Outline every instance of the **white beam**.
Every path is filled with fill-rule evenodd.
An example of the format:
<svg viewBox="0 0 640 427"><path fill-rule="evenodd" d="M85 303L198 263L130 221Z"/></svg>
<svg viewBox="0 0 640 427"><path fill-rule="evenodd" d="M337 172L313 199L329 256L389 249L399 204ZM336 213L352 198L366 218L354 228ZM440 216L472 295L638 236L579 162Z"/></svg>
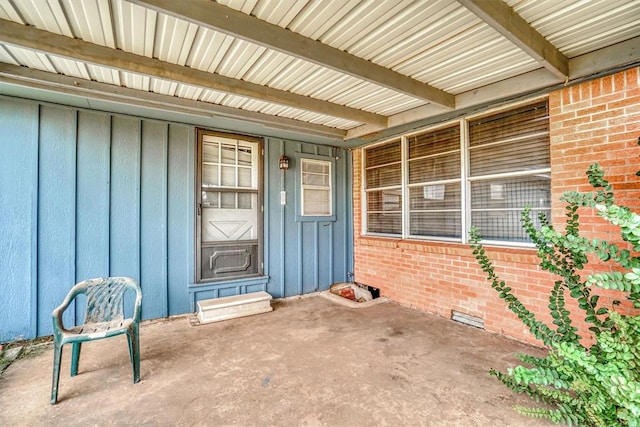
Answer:
<svg viewBox="0 0 640 427"><path fill-rule="evenodd" d="M561 80L565 80L569 75L568 58L563 54L502 0L456 0L461 4L536 60Z"/></svg>
<svg viewBox="0 0 640 427"><path fill-rule="evenodd" d="M55 34L9 21L0 19L0 41L10 44L93 64L150 76L157 78L266 101L327 115L333 117L339 117L363 123L368 123L386 126L387 121L385 116L293 93L235 79L138 55Z"/></svg>
<svg viewBox="0 0 640 427"><path fill-rule="evenodd" d="M218 31L327 67L413 97L428 101L450 109L454 108L454 95L369 61L309 38L209 0L129 0L132 2L181 19L185 19L202 26Z"/></svg>

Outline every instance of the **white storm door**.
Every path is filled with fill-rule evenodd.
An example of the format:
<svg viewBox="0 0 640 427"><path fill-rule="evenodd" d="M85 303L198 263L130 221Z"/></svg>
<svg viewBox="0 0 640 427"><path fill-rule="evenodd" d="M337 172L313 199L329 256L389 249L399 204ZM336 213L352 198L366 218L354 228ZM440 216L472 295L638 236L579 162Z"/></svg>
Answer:
<svg viewBox="0 0 640 427"><path fill-rule="evenodd" d="M260 143L249 138L245 139L241 136L222 134L203 134L201 140L201 172L199 221L200 227L200 281L256 275L261 274L262 262L260 234L261 229L260 164Z"/></svg>

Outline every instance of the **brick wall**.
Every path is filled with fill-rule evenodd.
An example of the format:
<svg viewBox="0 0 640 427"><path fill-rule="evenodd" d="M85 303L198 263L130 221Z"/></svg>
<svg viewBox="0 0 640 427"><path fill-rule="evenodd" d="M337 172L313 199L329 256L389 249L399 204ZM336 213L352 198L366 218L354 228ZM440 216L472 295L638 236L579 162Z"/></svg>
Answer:
<svg viewBox="0 0 640 427"><path fill-rule="evenodd" d="M597 161L604 167L607 179L614 185L617 201L640 211L640 180L634 174L640 167L640 148L637 143L640 132L640 68L634 68L627 71L570 87L551 93L549 97L551 138L552 216L553 225L561 227L564 220L564 205L559 198L566 190L590 190L585 172L590 164ZM354 152L354 174L355 280L381 289L382 294L404 305L449 318L454 310L483 318L487 330L509 336L530 343L541 345L509 310L491 287L476 263L467 245L361 236L361 152ZM539 314L539 319L550 323L547 306L548 291L556 278L538 268L538 260L533 249L487 248L488 255L495 263L496 271L528 308ZM581 212L585 236L617 240L616 228L588 212ZM608 266L593 261L593 270L608 270ZM616 297L614 293L600 292L609 301Z"/></svg>

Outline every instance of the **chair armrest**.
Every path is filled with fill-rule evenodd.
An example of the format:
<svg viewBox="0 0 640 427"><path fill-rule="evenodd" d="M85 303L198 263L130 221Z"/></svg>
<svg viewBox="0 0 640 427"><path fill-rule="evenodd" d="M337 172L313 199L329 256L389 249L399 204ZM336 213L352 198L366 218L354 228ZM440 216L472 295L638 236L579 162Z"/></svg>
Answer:
<svg viewBox="0 0 640 427"><path fill-rule="evenodd" d="M141 291L139 284L135 281L136 293L136 301L135 299L133 318L135 322L139 322L141 317L142 292Z"/></svg>
<svg viewBox="0 0 640 427"><path fill-rule="evenodd" d="M54 332L64 331L64 326L62 320L62 315L66 310L77 295L83 293L86 287L78 286L77 285L72 288L63 301L60 306L57 307L53 310L52 315L53 324L54 328Z"/></svg>

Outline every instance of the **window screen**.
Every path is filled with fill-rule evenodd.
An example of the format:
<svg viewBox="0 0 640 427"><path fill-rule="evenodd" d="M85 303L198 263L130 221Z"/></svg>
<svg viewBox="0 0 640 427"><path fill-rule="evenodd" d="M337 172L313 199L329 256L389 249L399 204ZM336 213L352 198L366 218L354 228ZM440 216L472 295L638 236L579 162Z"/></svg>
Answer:
<svg viewBox="0 0 640 427"><path fill-rule="evenodd" d="M402 234L402 188L401 141L397 140L392 142L366 149L364 158L365 164L366 220L366 231L370 233L395 234Z"/></svg>
<svg viewBox="0 0 640 427"><path fill-rule="evenodd" d="M409 234L413 236L459 238L461 234L461 177L460 126L458 122L455 125L447 128L410 137L406 140L408 144L409 228Z"/></svg>
<svg viewBox="0 0 640 427"><path fill-rule="evenodd" d="M463 119L436 129L428 130L363 150L364 171L363 184L365 194L364 213L365 233L398 235L414 238L465 241L469 225L477 225L484 239L503 242L528 242L528 237L522 230L520 216L525 206L530 206L536 221L539 213L550 216L550 144L547 100L470 120Z"/></svg>
<svg viewBox="0 0 640 427"><path fill-rule="evenodd" d="M301 164L302 183L301 188L301 201L302 205L301 210L303 216L332 216L331 173L331 162L318 160L302 159Z"/></svg>
<svg viewBox="0 0 640 427"><path fill-rule="evenodd" d="M531 206L535 218L540 211L548 216L550 212L550 161L548 111L546 102L542 102L469 122L469 157L471 208L471 223L479 228L484 239L514 241L527 241L527 237L521 227L520 215L524 206Z"/></svg>

